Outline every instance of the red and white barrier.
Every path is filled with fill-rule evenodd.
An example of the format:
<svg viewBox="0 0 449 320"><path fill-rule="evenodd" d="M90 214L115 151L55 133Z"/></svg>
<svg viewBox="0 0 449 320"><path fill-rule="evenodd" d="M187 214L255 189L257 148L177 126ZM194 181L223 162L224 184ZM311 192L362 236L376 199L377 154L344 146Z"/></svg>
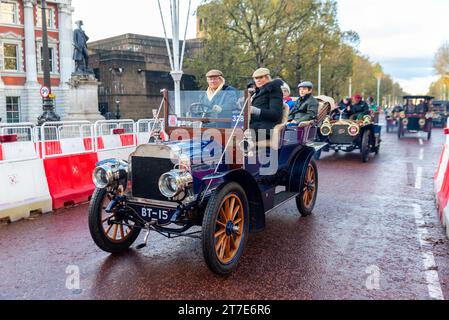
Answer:
<svg viewBox="0 0 449 320"><path fill-rule="evenodd" d="M436 203L439 215L440 220L444 227L446 227L447 236L449 237L449 126L444 129L446 136L446 140L440 159L436 173L434 179L436 199Z"/></svg>
<svg viewBox="0 0 449 320"><path fill-rule="evenodd" d="M0 142L0 184L1 188L0 197L0 219L7 219L12 222L29 217L31 212L38 211L44 213L52 212L52 202L47 184L43 161L39 157L35 142L34 131L34 126L30 124L12 126L4 125L0 126L0 136L14 136L29 141Z"/></svg>
<svg viewBox="0 0 449 320"><path fill-rule="evenodd" d="M93 126L88 122L58 122L54 123L46 123L41 128L41 137L42 143L46 146L43 150L42 156L48 185L53 205L53 209L57 210L65 207L89 201L95 187L92 181L92 173L98 161L98 157L93 148ZM52 141L45 141L49 137Z"/></svg>
<svg viewBox="0 0 449 320"><path fill-rule="evenodd" d="M135 129L135 124L133 120L112 120L106 121L97 121L94 126L96 147L99 161L114 158L121 159L128 161L130 154L136 150L137 144Z"/></svg>
<svg viewBox="0 0 449 320"><path fill-rule="evenodd" d="M42 127L38 128L31 124L0 125L0 219L8 219L12 222L29 217L31 212L38 211L45 213L71 205L89 201L95 187L92 181L92 173L98 161L113 158L128 160L129 156L139 145L148 143L151 132L155 129L163 128L163 122L158 123L156 128L154 120L148 119L135 123L131 120L100 121L94 124L86 121L46 123Z"/></svg>

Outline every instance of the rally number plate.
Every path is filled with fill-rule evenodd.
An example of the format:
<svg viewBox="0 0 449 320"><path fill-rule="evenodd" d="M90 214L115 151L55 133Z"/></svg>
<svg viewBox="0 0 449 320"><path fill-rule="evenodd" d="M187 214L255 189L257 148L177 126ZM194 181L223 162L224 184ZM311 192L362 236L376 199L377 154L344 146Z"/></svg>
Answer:
<svg viewBox="0 0 449 320"><path fill-rule="evenodd" d="M138 205L132 204L131 207L136 211L138 215L146 221L150 222L155 220L158 221L159 226L160 225L169 224L176 210L172 209L158 208L147 206Z"/></svg>

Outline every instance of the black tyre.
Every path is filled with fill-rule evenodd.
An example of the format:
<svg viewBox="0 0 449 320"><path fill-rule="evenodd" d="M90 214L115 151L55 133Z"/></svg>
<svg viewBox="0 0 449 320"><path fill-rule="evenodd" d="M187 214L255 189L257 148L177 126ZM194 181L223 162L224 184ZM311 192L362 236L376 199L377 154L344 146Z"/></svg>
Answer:
<svg viewBox="0 0 449 320"><path fill-rule="evenodd" d="M361 152L363 164L369 161L370 149L370 130L365 130L362 137L361 148Z"/></svg>
<svg viewBox="0 0 449 320"><path fill-rule="evenodd" d="M433 125L431 122L429 125L427 140L431 140L432 134Z"/></svg>
<svg viewBox="0 0 449 320"><path fill-rule="evenodd" d="M403 135L402 134L403 127L402 122L403 121L400 121L398 127L398 139L401 139Z"/></svg>
<svg viewBox="0 0 449 320"><path fill-rule="evenodd" d="M313 212L316 202L318 192L319 180L318 172L316 163L312 160L309 164L307 168L305 177L300 189L301 193L296 198L296 204L299 212L303 217L310 216Z"/></svg>
<svg viewBox="0 0 449 320"><path fill-rule="evenodd" d="M204 214L202 244L205 261L211 271L221 276L227 276L234 272L238 266L238 262L243 254L248 238L249 230L249 204L244 190L238 183L228 183L214 193L209 201Z"/></svg>
<svg viewBox="0 0 449 320"><path fill-rule="evenodd" d="M105 210L112 199L110 197L105 189L96 189L92 198L89 209L89 215L88 220L90 233L97 246L104 251L110 253L120 253L128 249L135 242L139 235L141 230L140 228L136 227L123 226L121 223L127 224L131 226L136 224L131 221L119 218L116 213L108 214Z"/></svg>

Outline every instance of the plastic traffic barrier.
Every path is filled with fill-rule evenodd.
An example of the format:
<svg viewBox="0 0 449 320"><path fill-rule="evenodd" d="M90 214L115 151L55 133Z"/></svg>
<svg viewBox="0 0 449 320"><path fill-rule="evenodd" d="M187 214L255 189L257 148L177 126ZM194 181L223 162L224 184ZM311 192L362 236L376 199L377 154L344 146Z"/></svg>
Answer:
<svg viewBox="0 0 449 320"><path fill-rule="evenodd" d="M53 203L53 209L56 210L72 205L83 203L89 201L95 189L92 179L92 173L98 160L97 153L85 153L87 154L70 155L44 159L44 167L50 193Z"/></svg>
<svg viewBox="0 0 449 320"><path fill-rule="evenodd" d="M441 155L436 173L434 179L436 199L436 204L440 220L444 227L446 227L446 232L449 239L449 126L443 130L446 136L446 141Z"/></svg>
<svg viewBox="0 0 449 320"><path fill-rule="evenodd" d="M0 184L1 188L0 197L0 219L6 219L12 222L29 217L32 212L48 213L52 211L52 203L47 183L44 169L43 160L38 157L34 142L29 141L19 142L1 144L2 155L0 158Z"/></svg>
<svg viewBox="0 0 449 320"><path fill-rule="evenodd" d="M102 161L107 159L116 158L128 161L130 154L136 150L137 142L137 138L135 132L135 123L131 120L112 120L108 121L97 121L94 126L94 129L96 137L96 149L99 161Z"/></svg>

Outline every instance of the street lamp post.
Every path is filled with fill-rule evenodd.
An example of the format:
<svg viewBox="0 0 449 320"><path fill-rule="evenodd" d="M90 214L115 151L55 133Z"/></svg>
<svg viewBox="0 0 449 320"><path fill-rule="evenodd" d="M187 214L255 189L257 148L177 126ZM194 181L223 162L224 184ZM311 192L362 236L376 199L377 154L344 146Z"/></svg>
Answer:
<svg viewBox="0 0 449 320"><path fill-rule="evenodd" d="M44 82L44 86L48 88L51 94L51 88L50 65L49 52L48 39L47 16L47 9L46 0L41 0L42 28L42 39L43 45L42 49L43 53L43 64ZM41 125L46 122L56 122L61 120L59 116L55 112L54 103L54 99L51 95L47 97L43 97L43 113L38 119L38 124Z"/></svg>
<svg viewBox="0 0 449 320"><path fill-rule="evenodd" d="M324 44L321 44L320 49L319 47L319 52L318 59L319 57L318 74L318 96L322 95L321 94L321 87L322 67L321 63L322 55L322 51L324 48Z"/></svg>
<svg viewBox="0 0 449 320"><path fill-rule="evenodd" d="M349 80L349 97L352 97L352 77L350 77Z"/></svg>
<svg viewBox="0 0 449 320"><path fill-rule="evenodd" d="M114 80L115 102L116 108L116 112L115 116L117 120L121 119L120 105L121 101L120 102L119 96L123 93L122 90L122 85L121 78L123 74L125 71L125 69L121 67L111 67L110 70Z"/></svg>
<svg viewBox="0 0 449 320"><path fill-rule="evenodd" d="M380 104L380 89L382 77L382 75L378 75L377 78L377 104L381 105Z"/></svg>
<svg viewBox="0 0 449 320"><path fill-rule="evenodd" d="M180 51L180 14L180 4L179 0L170 0L170 8L172 28L172 45L173 49L171 49L165 25L165 21L160 1L158 0L158 5L165 37L167 50L169 57L170 65L172 69L170 73L174 82L175 100L175 108L176 114L181 115L181 82L183 75L183 65L189 19L192 0L189 0L186 24L182 48Z"/></svg>

